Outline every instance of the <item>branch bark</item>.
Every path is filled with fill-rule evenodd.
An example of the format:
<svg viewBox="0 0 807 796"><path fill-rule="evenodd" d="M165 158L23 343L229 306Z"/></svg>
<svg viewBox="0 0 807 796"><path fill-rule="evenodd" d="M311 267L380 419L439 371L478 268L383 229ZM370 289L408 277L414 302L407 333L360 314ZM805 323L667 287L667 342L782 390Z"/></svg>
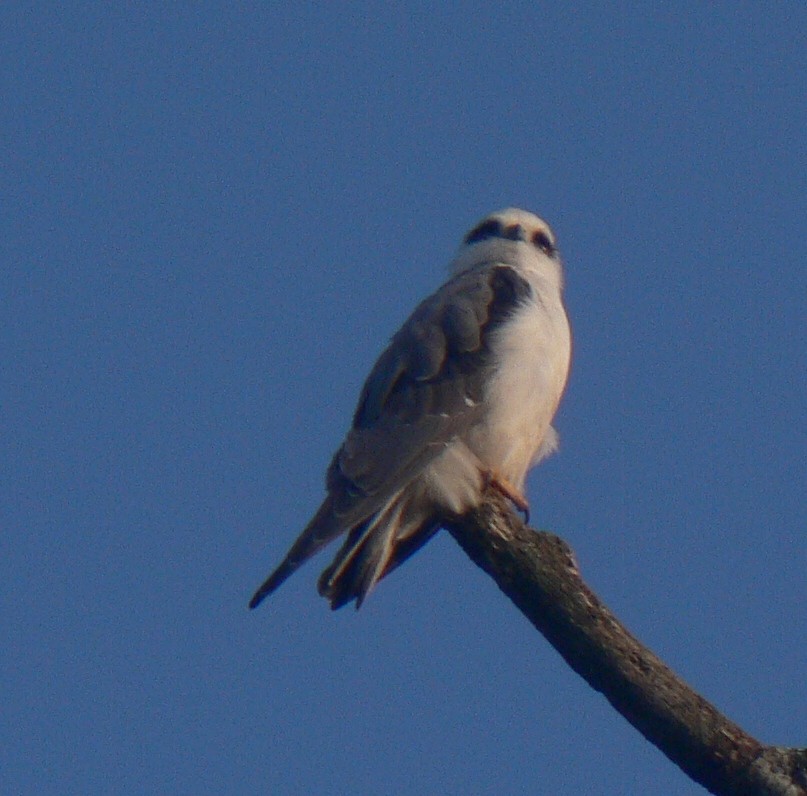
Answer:
<svg viewBox="0 0 807 796"><path fill-rule="evenodd" d="M515 516L500 494L490 489L480 507L444 524L472 560L484 570L580 676L604 696L635 728L694 780L714 794L729 796L805 796L807 792L807 750L765 746L717 711L629 633L582 580L571 548L558 536L529 528Z"/></svg>

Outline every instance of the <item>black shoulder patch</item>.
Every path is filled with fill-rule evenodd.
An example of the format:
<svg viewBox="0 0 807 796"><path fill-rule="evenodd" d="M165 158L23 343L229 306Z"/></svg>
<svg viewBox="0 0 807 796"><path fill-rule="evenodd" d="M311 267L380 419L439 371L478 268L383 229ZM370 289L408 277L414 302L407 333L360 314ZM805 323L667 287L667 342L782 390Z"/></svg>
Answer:
<svg viewBox="0 0 807 796"><path fill-rule="evenodd" d="M486 332L495 327L511 315L518 305L530 299L532 295L532 289L528 281L518 274L511 266L498 266L491 271L490 278L490 284L493 295L489 310Z"/></svg>
<svg viewBox="0 0 807 796"><path fill-rule="evenodd" d="M353 420L354 429L371 428L386 414L402 423L412 423L428 415L445 417L468 410L468 400L475 402L482 400L491 361L490 348L491 334L515 312L517 307L532 297L531 285L510 266L501 265L491 268L477 269L456 277L419 305L380 357L365 384Z"/></svg>

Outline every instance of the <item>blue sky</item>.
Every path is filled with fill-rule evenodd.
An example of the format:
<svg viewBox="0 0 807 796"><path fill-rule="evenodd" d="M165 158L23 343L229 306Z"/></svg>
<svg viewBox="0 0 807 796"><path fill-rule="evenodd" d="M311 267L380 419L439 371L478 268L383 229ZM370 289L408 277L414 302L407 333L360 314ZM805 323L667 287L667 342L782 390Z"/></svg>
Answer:
<svg viewBox="0 0 807 796"><path fill-rule="evenodd" d="M144 4L9 5L0 14L3 351L1 679L4 684L0 781L7 793L548 794L702 793L585 685L444 533L382 584L361 610L332 613L314 589L327 554L305 567L255 613L245 609L250 594L284 553L322 498L324 469L348 425L361 382L384 344L419 299L437 286L465 230L489 211L513 204L535 211L554 225L564 257L575 350L572 377L557 420L562 449L527 481L535 525L556 531L574 547L586 579L629 628L713 703L764 742L804 746L807 727L807 601L804 491L807 465L806 8L803 3L556 4L455 4Z"/></svg>

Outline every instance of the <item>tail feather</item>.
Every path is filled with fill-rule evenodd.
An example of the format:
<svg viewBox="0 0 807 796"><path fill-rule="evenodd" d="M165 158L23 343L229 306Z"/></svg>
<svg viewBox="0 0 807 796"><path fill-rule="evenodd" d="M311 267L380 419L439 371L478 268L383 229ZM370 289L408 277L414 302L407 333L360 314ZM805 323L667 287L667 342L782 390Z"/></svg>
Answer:
<svg viewBox="0 0 807 796"><path fill-rule="evenodd" d="M330 566L323 572L318 584L319 593L330 600L332 609L336 610L355 598L357 610L379 579L392 553L392 546L399 526L402 507L396 498L370 520L354 529Z"/></svg>
<svg viewBox="0 0 807 796"><path fill-rule="evenodd" d="M431 503L421 494L401 490L388 499L368 516L356 522L356 513L352 516L336 515L333 495L328 496L314 517L297 539L286 557L257 590L248 604L253 610L311 557L337 537L349 529L348 535L332 563L320 576L318 586L319 593L328 599L334 611L355 599L357 610L377 583L410 556L434 535L439 526L435 523Z"/></svg>
<svg viewBox="0 0 807 796"><path fill-rule="evenodd" d="M319 593L331 601L331 606L334 611L355 599L357 610L377 583L430 538L437 528L430 519L428 509L416 499L412 499L399 493L370 520L353 529L331 565L323 572L318 584Z"/></svg>
<svg viewBox="0 0 807 796"><path fill-rule="evenodd" d="M303 564L320 550L344 531L344 526L333 514L333 500L330 495L323 503L314 517L299 536L284 559L256 591L249 603L249 608L254 609L268 596L273 592Z"/></svg>

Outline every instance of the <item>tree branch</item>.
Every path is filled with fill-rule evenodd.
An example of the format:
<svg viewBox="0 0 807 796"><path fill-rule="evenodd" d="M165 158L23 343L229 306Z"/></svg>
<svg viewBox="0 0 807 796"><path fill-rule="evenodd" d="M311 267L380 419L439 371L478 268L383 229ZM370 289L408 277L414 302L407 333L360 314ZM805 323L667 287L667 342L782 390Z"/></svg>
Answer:
<svg viewBox="0 0 807 796"><path fill-rule="evenodd" d="M765 746L727 719L679 678L660 659L633 637L582 580L570 547L556 535L530 529L515 516L499 493L489 489L482 506L444 524L471 559L494 579L497 584L579 675L604 696L626 719L690 777L714 794L800 796L807 794L807 750Z"/></svg>

